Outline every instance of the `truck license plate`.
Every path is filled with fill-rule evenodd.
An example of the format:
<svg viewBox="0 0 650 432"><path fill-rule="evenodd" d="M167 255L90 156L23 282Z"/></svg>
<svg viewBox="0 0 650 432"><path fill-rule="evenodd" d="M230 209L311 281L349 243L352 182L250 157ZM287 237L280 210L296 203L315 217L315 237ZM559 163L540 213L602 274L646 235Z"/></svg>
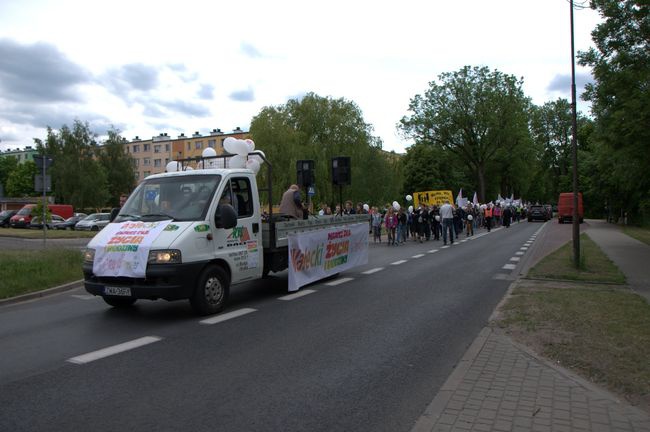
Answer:
<svg viewBox="0 0 650 432"><path fill-rule="evenodd" d="M104 295L123 296L131 296L131 289L128 287L121 287L105 286L104 289Z"/></svg>

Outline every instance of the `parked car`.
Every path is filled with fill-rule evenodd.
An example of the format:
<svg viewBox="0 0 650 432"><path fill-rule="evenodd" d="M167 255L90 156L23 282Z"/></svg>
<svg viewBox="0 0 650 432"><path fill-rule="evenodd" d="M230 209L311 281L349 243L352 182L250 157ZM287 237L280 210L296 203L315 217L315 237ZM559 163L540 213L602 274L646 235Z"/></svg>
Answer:
<svg viewBox="0 0 650 432"><path fill-rule="evenodd" d="M47 229L52 229L56 224L64 222L65 220L64 218L55 214L51 214L51 221L46 223ZM28 228L37 229L43 229L43 225L40 220L39 216L33 216L30 223Z"/></svg>
<svg viewBox="0 0 650 432"><path fill-rule="evenodd" d="M17 210L7 210L0 212L0 227L9 227L10 223L10 218L17 213Z"/></svg>
<svg viewBox="0 0 650 432"><path fill-rule="evenodd" d="M528 222L532 222L534 220L542 220L545 222L549 220L549 215L547 209L542 205L533 205L529 207L527 214L527 218Z"/></svg>
<svg viewBox="0 0 650 432"><path fill-rule="evenodd" d="M37 215L32 215L32 211L36 208L36 204L25 204L10 220L10 224L12 228L29 228L33 216L39 216ZM64 219L73 215L73 208L71 205L57 204L48 204L48 208L52 214L60 215Z"/></svg>
<svg viewBox="0 0 650 432"><path fill-rule="evenodd" d="M110 213L94 213L89 215L85 218L78 222L75 226L75 230L83 230L98 231L105 227L109 222L110 217Z"/></svg>
<svg viewBox="0 0 650 432"><path fill-rule="evenodd" d="M83 213L76 213L75 216L70 217L64 221L55 225L54 228L58 230L74 230L77 223L83 219L88 216L89 215L87 215Z"/></svg>

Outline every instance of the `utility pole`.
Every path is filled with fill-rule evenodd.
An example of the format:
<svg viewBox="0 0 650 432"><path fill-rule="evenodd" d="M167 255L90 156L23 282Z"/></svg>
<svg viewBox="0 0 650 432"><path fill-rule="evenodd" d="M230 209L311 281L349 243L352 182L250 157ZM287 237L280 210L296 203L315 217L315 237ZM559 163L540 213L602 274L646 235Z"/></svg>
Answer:
<svg viewBox="0 0 650 432"><path fill-rule="evenodd" d="M578 268L580 264L580 238L579 225L580 223L578 209L578 184L577 153L577 108L576 95L575 72L575 59L574 36L574 20L573 16L574 8L574 1L570 0L570 17L571 39L571 53L572 83L571 87L572 101L572 152L573 174L573 210L572 221L573 259L575 267Z"/></svg>

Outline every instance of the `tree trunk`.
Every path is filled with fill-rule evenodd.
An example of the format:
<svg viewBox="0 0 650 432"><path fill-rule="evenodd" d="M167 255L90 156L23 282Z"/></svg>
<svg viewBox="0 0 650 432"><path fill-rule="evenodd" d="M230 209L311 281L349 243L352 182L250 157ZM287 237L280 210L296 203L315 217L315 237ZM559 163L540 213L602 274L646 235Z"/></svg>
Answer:
<svg viewBox="0 0 650 432"><path fill-rule="evenodd" d="M485 203L486 201L486 189L485 178L484 167L481 165L477 167L477 174L479 186L479 196L478 198L480 203Z"/></svg>

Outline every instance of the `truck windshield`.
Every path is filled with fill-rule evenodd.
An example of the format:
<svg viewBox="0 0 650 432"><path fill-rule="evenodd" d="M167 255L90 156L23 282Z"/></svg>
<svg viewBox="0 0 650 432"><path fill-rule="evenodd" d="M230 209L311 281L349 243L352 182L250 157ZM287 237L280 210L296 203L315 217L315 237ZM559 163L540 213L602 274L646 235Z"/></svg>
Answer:
<svg viewBox="0 0 650 432"><path fill-rule="evenodd" d="M141 220L150 221L171 219L177 221L195 221L204 220L216 189L221 179L221 175L187 175L148 179L144 180L129 197L116 218L114 222L122 222L132 220Z"/></svg>

